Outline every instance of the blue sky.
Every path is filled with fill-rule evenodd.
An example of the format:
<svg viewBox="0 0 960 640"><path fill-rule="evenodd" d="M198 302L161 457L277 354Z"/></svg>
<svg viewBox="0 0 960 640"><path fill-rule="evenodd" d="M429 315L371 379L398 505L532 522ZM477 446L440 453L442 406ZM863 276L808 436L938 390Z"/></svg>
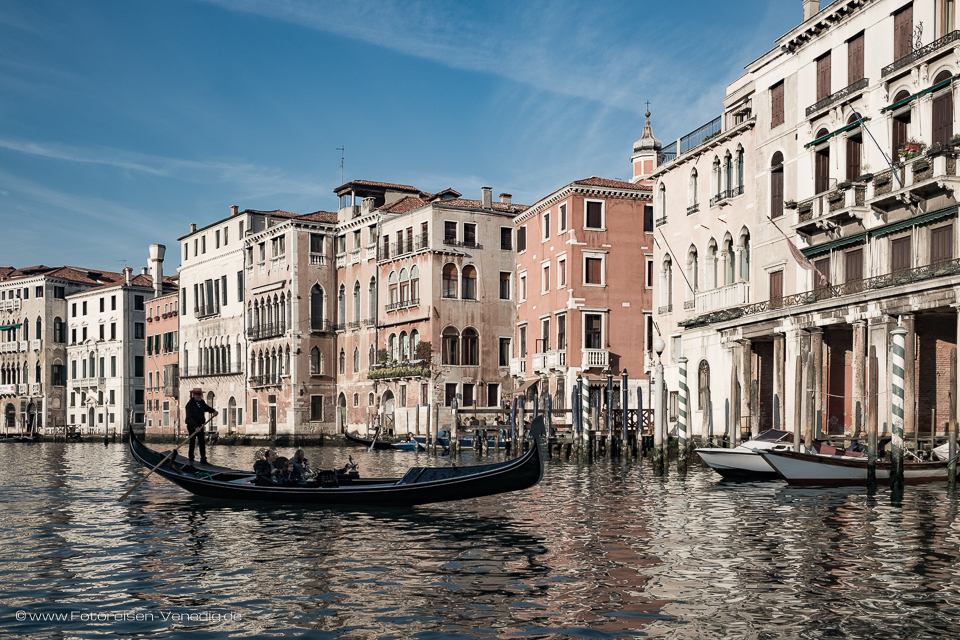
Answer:
<svg viewBox="0 0 960 640"><path fill-rule="evenodd" d="M302 212L337 209L332 189L340 184L340 146L346 146L344 177L411 184L430 192L450 187L477 199L482 185L514 194L514 201L529 204L573 180L594 175L628 180L630 146L641 134L645 101L649 100L655 134L663 141L675 139L720 114L725 85L743 74L743 66L771 48L774 40L801 21L801 0L565 2L309 2L300 0L98 1L4 0L0 14L0 266L71 265L107 270L144 266L150 242L173 247L192 221L202 226L229 215L229 206ZM176 268L176 250L168 252L167 273Z"/></svg>

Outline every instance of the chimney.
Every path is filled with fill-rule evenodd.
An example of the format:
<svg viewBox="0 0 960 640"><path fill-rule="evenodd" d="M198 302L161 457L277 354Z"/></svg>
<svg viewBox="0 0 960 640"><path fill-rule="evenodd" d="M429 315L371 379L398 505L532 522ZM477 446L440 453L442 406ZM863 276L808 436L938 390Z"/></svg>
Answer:
<svg viewBox="0 0 960 640"><path fill-rule="evenodd" d="M154 296L157 297L161 296L163 291L162 283L163 277L163 263L165 252L165 245L159 244L151 244L149 247L149 261L151 268L153 278Z"/></svg>
<svg viewBox="0 0 960 640"><path fill-rule="evenodd" d="M197 226L195 223L191 223L190 226L190 233L192 233L196 232L197 228Z"/></svg>
<svg viewBox="0 0 960 640"><path fill-rule="evenodd" d="M512 204L512 194L506 193L501 193L500 196L500 202L503 204Z"/></svg>
<svg viewBox="0 0 960 640"><path fill-rule="evenodd" d="M361 214L365 215L374 211L376 207L375 206L376 199L373 197L363 198L361 205Z"/></svg>
<svg viewBox="0 0 960 640"><path fill-rule="evenodd" d="M803 12L803 21L805 22L820 12L820 0L802 0Z"/></svg>
<svg viewBox="0 0 960 640"><path fill-rule="evenodd" d="M132 281L132 277L133 269L129 267L124 267L123 272L124 276L126 285L131 285Z"/></svg>
<svg viewBox="0 0 960 640"><path fill-rule="evenodd" d="M231 216L235 216L239 213L239 209L238 205L231 205L230 209L231 211Z"/></svg>
<svg viewBox="0 0 960 640"><path fill-rule="evenodd" d="M145 276L149 274L148 268L146 267L142 267L141 270L140 275L144 275Z"/></svg>
<svg viewBox="0 0 960 640"><path fill-rule="evenodd" d="M492 187L481 187L482 197L482 208L487 209L492 209Z"/></svg>

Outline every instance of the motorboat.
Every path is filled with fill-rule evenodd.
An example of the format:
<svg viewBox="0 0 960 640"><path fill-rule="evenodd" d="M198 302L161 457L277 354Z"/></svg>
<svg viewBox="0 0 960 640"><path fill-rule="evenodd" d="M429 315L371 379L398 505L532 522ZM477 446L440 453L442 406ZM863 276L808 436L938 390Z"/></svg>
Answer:
<svg viewBox="0 0 960 640"><path fill-rule="evenodd" d="M757 452L766 450L785 451L793 451L793 433L776 429L771 429L761 433L756 437L733 448L699 448L695 450L702 460L715 471L725 478L758 480L779 478L778 474Z"/></svg>
<svg viewBox="0 0 960 640"><path fill-rule="evenodd" d="M866 454L837 450L832 453L822 447L817 455L790 451L763 450L758 453L789 484L806 485L865 485L867 481L868 458ZM945 481L947 477L948 462L944 461L926 462L904 461L904 482L911 483ZM877 483L888 484L890 480L890 462L878 461L875 466Z"/></svg>

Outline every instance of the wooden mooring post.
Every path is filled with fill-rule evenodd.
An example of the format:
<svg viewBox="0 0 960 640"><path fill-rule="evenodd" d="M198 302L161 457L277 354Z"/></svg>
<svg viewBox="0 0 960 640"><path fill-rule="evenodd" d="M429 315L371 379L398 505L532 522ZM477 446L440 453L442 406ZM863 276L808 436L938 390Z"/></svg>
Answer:
<svg viewBox="0 0 960 640"><path fill-rule="evenodd" d="M869 365L868 380L867 439L868 456L867 471L867 490L873 492L877 491L876 469L878 442L878 413L879 405L878 400L879 396L878 389L879 374L878 369L878 360L875 346L871 346L868 361Z"/></svg>
<svg viewBox="0 0 960 640"><path fill-rule="evenodd" d="M958 405L957 398L957 371L958 367L957 358L957 348L952 348L950 358L950 395L948 431L948 490L952 493L956 492L957 458Z"/></svg>
<svg viewBox="0 0 960 640"><path fill-rule="evenodd" d="M664 408L662 399L664 382L663 380L664 372L661 356L665 346L662 339L659 335L655 340L653 346L656 356L656 362L654 368L654 389L652 402L654 413L654 446L652 454L653 470L655 475L663 475L665 469L664 450Z"/></svg>

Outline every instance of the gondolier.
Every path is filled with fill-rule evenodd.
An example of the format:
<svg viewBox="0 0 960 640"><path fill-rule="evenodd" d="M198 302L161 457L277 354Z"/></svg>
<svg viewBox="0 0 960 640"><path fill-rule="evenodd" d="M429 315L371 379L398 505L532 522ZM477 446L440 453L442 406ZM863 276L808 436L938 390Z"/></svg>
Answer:
<svg viewBox="0 0 960 640"><path fill-rule="evenodd" d="M205 435L202 431L204 426L206 413L211 413L213 417L218 415L217 411L205 403L202 398L202 389L194 388L191 392L191 397L185 407L185 421L190 437L188 457L191 465L194 461L194 454L195 442L199 443L200 464L207 464L205 448ZM198 430L202 432L194 436L194 432Z"/></svg>

